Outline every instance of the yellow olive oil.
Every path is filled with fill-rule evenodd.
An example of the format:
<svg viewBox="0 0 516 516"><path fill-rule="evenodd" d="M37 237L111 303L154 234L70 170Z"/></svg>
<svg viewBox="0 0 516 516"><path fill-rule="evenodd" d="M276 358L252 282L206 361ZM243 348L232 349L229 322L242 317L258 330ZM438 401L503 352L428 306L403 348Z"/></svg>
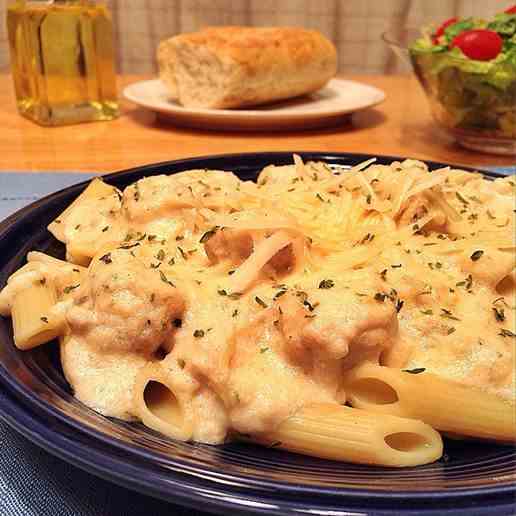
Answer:
<svg viewBox="0 0 516 516"><path fill-rule="evenodd" d="M111 16L106 6L90 0L56 0L51 2L16 1L7 9L7 22L11 61L11 66L19 112L24 116L42 125L61 125L98 120L110 120L118 116L118 109Z"/></svg>

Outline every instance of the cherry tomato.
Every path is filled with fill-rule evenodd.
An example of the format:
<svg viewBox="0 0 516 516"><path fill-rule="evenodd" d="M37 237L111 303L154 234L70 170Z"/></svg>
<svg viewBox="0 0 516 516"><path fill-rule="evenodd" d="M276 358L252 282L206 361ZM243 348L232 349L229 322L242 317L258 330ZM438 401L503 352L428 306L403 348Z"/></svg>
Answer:
<svg viewBox="0 0 516 516"><path fill-rule="evenodd" d="M508 14L516 14L516 5L513 6L505 10L504 12Z"/></svg>
<svg viewBox="0 0 516 516"><path fill-rule="evenodd" d="M448 19L441 24L433 35L432 39L434 44L438 44L438 38L443 35L446 28L451 25L457 22L458 18L454 17L449 19Z"/></svg>
<svg viewBox="0 0 516 516"><path fill-rule="evenodd" d="M495 31L480 29L475 29L462 32L453 39L451 46L457 47L468 57L476 60L487 61L493 59L502 51L503 41L499 34Z"/></svg>

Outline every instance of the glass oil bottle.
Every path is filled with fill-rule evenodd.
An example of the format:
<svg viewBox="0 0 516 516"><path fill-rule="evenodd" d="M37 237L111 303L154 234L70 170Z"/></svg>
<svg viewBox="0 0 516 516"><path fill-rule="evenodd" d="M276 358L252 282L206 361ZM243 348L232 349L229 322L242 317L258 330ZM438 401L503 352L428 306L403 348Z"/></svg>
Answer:
<svg viewBox="0 0 516 516"><path fill-rule="evenodd" d="M17 0L8 6L7 23L12 72L18 109L22 115L42 125L52 126L99 120L110 120L118 116L118 110L111 15L105 5L91 0Z"/></svg>

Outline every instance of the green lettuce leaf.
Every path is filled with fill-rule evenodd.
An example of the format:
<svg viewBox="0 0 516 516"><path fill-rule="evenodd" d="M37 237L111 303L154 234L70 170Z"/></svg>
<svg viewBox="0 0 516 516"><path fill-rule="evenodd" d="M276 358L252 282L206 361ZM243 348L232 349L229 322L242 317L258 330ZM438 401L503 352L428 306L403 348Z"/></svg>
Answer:
<svg viewBox="0 0 516 516"><path fill-rule="evenodd" d="M468 19L460 20L455 23L448 26L444 31L444 35L448 43L449 43L458 35L466 30L470 30L474 28L480 28L482 23L472 18L466 18Z"/></svg>
<svg viewBox="0 0 516 516"><path fill-rule="evenodd" d="M516 34L516 14L500 13L495 16L494 20L487 25L487 29L495 31L503 37L510 37Z"/></svg>

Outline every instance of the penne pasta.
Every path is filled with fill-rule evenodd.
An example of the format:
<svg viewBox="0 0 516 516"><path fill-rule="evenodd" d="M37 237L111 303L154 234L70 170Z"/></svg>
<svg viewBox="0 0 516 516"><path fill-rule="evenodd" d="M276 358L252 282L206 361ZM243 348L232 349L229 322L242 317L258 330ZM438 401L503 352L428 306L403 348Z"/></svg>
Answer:
<svg viewBox="0 0 516 516"><path fill-rule="evenodd" d="M14 297L11 309L15 345L20 349L25 350L30 349L47 342L57 337L63 332L64 324L64 317L52 310L56 303L56 295L53 287L48 281L44 284L37 282L18 292Z"/></svg>
<svg viewBox="0 0 516 516"><path fill-rule="evenodd" d="M65 238L64 231L67 217L73 209L86 199L99 198L113 193L114 187L105 183L99 178L94 178L88 185L84 191L48 226L48 230L53 234L55 238L62 242L65 242Z"/></svg>
<svg viewBox="0 0 516 516"><path fill-rule="evenodd" d="M352 406L380 414L389 414L422 420L439 430L467 436L510 441L516 439L516 412L514 406L509 402L489 393L445 379L430 373L411 374L400 370L366 363L349 372L345 377L344 384L348 399Z"/></svg>
<svg viewBox="0 0 516 516"><path fill-rule="evenodd" d="M315 404L304 408L280 424L277 429L258 438L258 442L304 454L322 458L366 464L373 464L397 467L412 466L430 463L438 459L442 454L443 445L439 433L423 422L384 414L378 414L335 404Z"/></svg>
<svg viewBox="0 0 516 516"><path fill-rule="evenodd" d="M150 363L140 371L136 378L133 393L133 406L135 414L140 418L145 425L172 438L186 441L192 438L193 430L192 419L186 403L177 395L167 376L156 363Z"/></svg>
<svg viewBox="0 0 516 516"><path fill-rule="evenodd" d="M33 250L0 292L0 316L12 316L16 347L26 350L62 335L60 350L63 371L78 400L102 415L130 421L135 420L173 439L221 445L231 436L321 458L394 467L425 465L439 458L443 448L440 434L512 441L516 436L514 397L514 339L516 335L514 252L513 181L488 182L478 177L463 182L461 173L447 168L431 172L424 163L410 160L380 166L365 162L344 175L322 163L304 163L297 155L293 166L265 167L256 184L222 171L196 170L142 177L122 192L96 178L48 228L66 247L66 262ZM395 367L426 365L441 377L420 368L405 372Z"/></svg>

